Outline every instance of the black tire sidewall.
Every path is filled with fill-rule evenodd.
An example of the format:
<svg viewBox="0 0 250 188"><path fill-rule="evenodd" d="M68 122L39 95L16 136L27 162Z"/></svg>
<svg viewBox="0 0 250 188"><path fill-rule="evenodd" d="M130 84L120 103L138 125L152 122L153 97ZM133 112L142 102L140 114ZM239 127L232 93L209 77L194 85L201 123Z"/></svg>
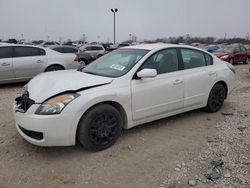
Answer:
<svg viewBox="0 0 250 188"><path fill-rule="evenodd" d="M118 110L114 107L108 104L101 104L92 108L86 112L87 113L83 115L79 123L77 131L77 139L80 144L86 149L88 150L97 151L105 149L113 145L116 141L120 135L122 130L123 124L122 118L121 115ZM118 123L116 133L112 141L109 143L103 146L97 146L92 142L91 141L89 137L89 130L91 123L93 119L103 113L112 113L115 117L116 118Z"/></svg>
<svg viewBox="0 0 250 188"><path fill-rule="evenodd" d="M54 65L49 67L46 69L46 73L47 72L53 71L64 70L63 68L59 66Z"/></svg>
<svg viewBox="0 0 250 188"><path fill-rule="evenodd" d="M206 111L211 112L216 112L220 110L223 105L226 95L226 90L224 86L222 84L218 83L215 85L214 85L210 92L208 99L207 105L206 107ZM224 94L224 98L222 104L219 108L215 109L213 108L211 103L212 101L211 102L212 98L211 100L213 93L214 95L214 92L218 90L218 89L223 90Z"/></svg>

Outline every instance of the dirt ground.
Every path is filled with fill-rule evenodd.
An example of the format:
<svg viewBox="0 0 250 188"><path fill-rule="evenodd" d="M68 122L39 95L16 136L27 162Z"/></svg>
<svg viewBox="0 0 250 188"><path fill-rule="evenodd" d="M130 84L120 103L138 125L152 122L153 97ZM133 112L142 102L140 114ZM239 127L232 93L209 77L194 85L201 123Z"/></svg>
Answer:
<svg viewBox="0 0 250 188"><path fill-rule="evenodd" d="M34 146L24 141L16 131L12 111L12 102L21 92L23 84L0 85L0 187L73 187L106 187L110 188L125 187L131 188L136 187L168 187L173 188L194 186L199 187L250 187L250 105L250 74L248 70L249 65L237 65L237 82L236 87L224 104L222 110L213 114L197 110L143 125L124 132L116 144L109 149L99 152L90 152L83 150L80 146L66 147L57 147L47 148ZM215 181L208 180L205 175L211 167L210 161L222 159L224 163L223 168L224 176Z"/></svg>

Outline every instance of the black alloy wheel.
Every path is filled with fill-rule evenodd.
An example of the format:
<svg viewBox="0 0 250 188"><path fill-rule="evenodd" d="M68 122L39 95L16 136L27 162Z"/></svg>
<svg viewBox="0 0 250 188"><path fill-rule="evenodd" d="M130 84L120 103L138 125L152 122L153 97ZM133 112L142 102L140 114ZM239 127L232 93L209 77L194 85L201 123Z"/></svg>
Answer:
<svg viewBox="0 0 250 188"><path fill-rule="evenodd" d="M225 87L221 84L217 83L219 84L214 85L211 91L210 92L206 108L206 111L211 112L216 112L220 110L223 104L226 97L226 91Z"/></svg>
<svg viewBox="0 0 250 188"><path fill-rule="evenodd" d="M83 147L90 150L94 150L96 151L105 149L113 145L121 133L123 123L122 122L122 118L118 110L112 106L107 104L101 104L91 109L84 115L79 124L77 135L78 140Z"/></svg>

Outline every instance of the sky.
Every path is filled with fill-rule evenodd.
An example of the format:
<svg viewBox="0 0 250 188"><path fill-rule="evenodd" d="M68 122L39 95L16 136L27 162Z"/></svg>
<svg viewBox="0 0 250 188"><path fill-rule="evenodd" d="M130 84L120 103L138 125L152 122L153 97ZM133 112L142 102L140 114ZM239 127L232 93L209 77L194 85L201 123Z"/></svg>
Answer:
<svg viewBox="0 0 250 188"><path fill-rule="evenodd" d="M241 37L245 38L250 33L250 0L0 0L0 39L16 38L19 39L24 38L27 40L36 40L40 39L47 40L59 40L60 38L65 41L69 39L74 40L79 40L86 36L87 41L92 42L92 41L101 42L113 41L113 13L109 10L112 8L117 8L116 19L116 41L121 42L129 39L131 35L137 36L137 40L164 38L182 36L189 34L193 36L205 37L210 36L219 38L223 38L226 34L226 38Z"/></svg>

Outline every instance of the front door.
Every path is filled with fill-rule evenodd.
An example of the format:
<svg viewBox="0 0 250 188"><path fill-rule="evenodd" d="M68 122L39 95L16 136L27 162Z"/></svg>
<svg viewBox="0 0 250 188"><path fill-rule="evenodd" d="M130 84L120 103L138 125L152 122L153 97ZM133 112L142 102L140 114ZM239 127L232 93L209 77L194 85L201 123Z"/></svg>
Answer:
<svg viewBox="0 0 250 188"><path fill-rule="evenodd" d="M136 78L131 81L132 103L133 120L135 121L138 120L175 111L183 108L183 83L182 72L179 68L177 54L176 49L166 49L160 51L152 56L147 60L145 62L139 70L147 68L157 69L157 76L153 78Z"/></svg>

